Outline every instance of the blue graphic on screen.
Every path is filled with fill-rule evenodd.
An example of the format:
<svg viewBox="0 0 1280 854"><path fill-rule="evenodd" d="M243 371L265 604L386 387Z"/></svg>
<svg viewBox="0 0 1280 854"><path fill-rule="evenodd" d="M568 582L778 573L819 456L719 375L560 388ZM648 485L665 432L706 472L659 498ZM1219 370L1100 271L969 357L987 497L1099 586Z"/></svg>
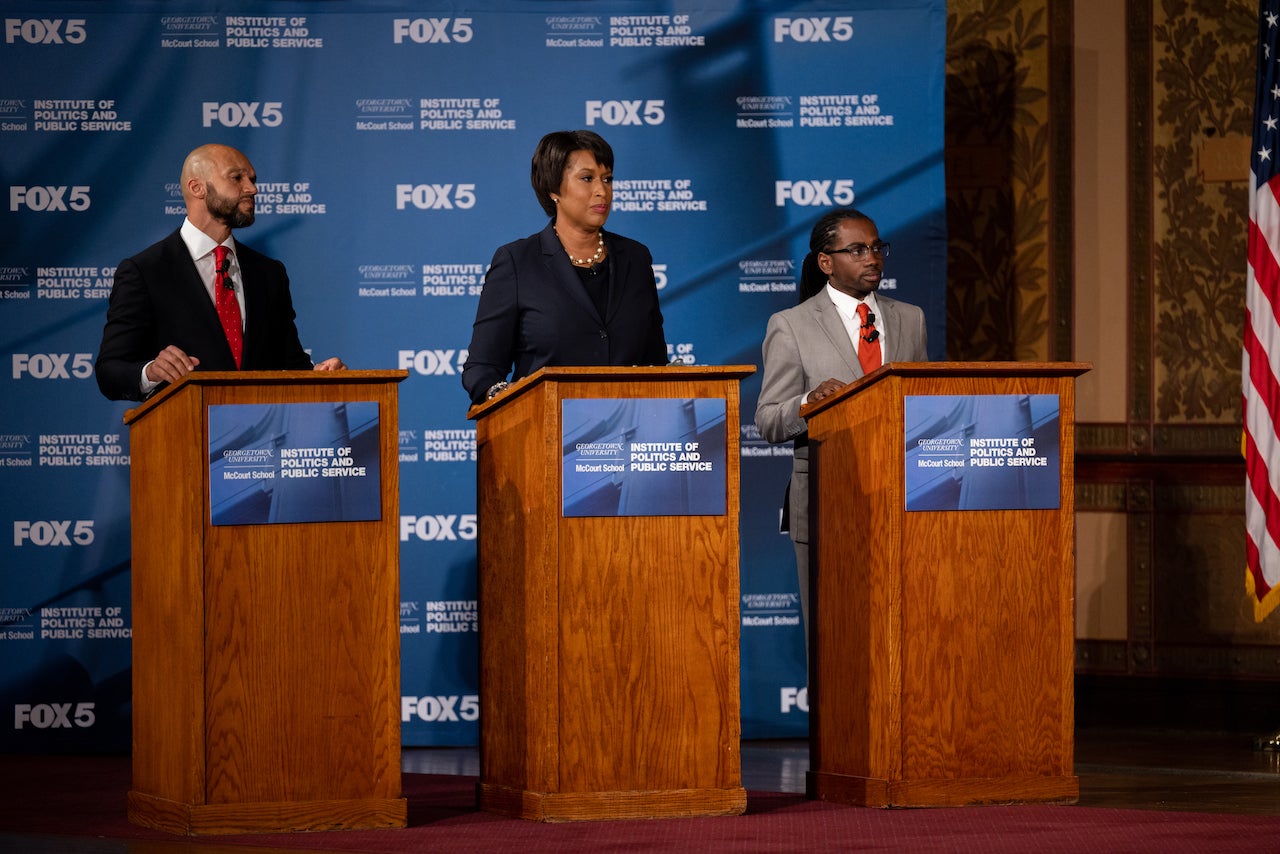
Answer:
<svg viewBox="0 0 1280 854"><path fill-rule="evenodd" d="M1015 509L1057 509L1060 505L1060 481L1059 396L1051 394L1029 395L907 396L904 401L905 427L905 490L907 511Z"/></svg>
<svg viewBox="0 0 1280 854"><path fill-rule="evenodd" d="M562 401L563 477L563 515L567 517L623 516L720 515L726 514L726 402L724 398L661 399L569 399Z"/></svg>
<svg viewBox="0 0 1280 854"><path fill-rule="evenodd" d="M212 525L227 525L380 520L381 501L378 403L373 401L352 402L209 406L210 505Z"/></svg>

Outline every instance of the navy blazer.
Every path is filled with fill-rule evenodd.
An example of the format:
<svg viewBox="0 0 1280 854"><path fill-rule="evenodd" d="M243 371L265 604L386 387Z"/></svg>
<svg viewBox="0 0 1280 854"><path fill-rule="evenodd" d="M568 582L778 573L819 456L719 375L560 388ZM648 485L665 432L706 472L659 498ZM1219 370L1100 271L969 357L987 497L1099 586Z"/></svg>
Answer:
<svg viewBox="0 0 1280 854"><path fill-rule="evenodd" d="M123 262L117 267L95 370L99 389L110 399L141 400L141 369L165 347L172 344L200 361L197 370L230 371L237 370L219 318L179 230ZM241 369L246 370L310 370L314 365L299 341L285 265L236 241L236 252L245 296L245 326Z"/></svg>
<svg viewBox="0 0 1280 854"><path fill-rule="evenodd" d="M483 402L490 387L510 375L513 382L546 366L617 366L666 364L668 358L651 256L644 244L615 234L605 232L609 281L608 304L601 318L554 231L554 221L537 234L499 247L493 258L478 305L462 381L473 403Z"/></svg>

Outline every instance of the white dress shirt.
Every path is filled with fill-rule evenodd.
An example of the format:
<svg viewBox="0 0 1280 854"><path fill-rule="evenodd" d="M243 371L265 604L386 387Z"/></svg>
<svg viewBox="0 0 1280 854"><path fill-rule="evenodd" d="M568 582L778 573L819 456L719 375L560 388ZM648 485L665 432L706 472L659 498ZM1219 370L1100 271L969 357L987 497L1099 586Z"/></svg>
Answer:
<svg viewBox="0 0 1280 854"><path fill-rule="evenodd" d="M870 313L879 319L879 312L874 292L861 301L836 289L828 283L826 287L826 292L836 307L856 352L862 344L861 321L857 314L857 306L862 303L866 304ZM882 355L885 351L885 331L882 324L877 324L876 328L879 332L878 342Z"/></svg>

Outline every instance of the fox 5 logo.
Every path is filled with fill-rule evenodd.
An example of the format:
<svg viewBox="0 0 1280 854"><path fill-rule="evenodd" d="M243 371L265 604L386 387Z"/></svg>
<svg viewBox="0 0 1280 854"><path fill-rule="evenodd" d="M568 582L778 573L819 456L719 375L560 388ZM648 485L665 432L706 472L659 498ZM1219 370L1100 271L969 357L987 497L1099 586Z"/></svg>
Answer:
<svg viewBox="0 0 1280 854"><path fill-rule="evenodd" d="M817 179L819 180L775 181L775 206L783 207L789 202L799 206L850 206L855 200L854 183L853 179Z"/></svg>
<svg viewBox="0 0 1280 854"><path fill-rule="evenodd" d="M396 184L396 210L404 210L410 206L420 210L433 210L470 209L476 204L475 183L464 183L460 184Z"/></svg>
<svg viewBox="0 0 1280 854"><path fill-rule="evenodd" d="M39 353L35 354L15 353L12 356L12 379L21 379L25 375L37 379L86 379L93 375L93 357L91 353Z"/></svg>
<svg viewBox="0 0 1280 854"><path fill-rule="evenodd" d="M28 543L37 546L88 546L94 542L94 520L14 520L13 525L13 545L20 548Z"/></svg>
<svg viewBox="0 0 1280 854"><path fill-rule="evenodd" d="M661 125L665 118L664 100L588 100L585 104L585 119L587 126L593 126L598 121L610 126L624 126Z"/></svg>
<svg viewBox="0 0 1280 854"><path fill-rule="evenodd" d="M402 44L406 39L419 44L464 43L471 41L474 35L473 18L398 18L393 20L393 43Z"/></svg>
<svg viewBox="0 0 1280 854"><path fill-rule="evenodd" d="M86 19L26 19L6 18L5 23L5 40L7 44L13 44L20 40L28 44L80 44L86 41Z"/></svg>
<svg viewBox="0 0 1280 854"><path fill-rule="evenodd" d="M475 540L478 532L477 514L400 516L400 542L408 542L411 538L427 542L440 541Z"/></svg>
<svg viewBox="0 0 1280 854"><path fill-rule="evenodd" d="M202 103L202 127L209 128L217 125L230 128L267 127L272 128L280 126L283 122L282 102L217 102L207 101Z"/></svg>
<svg viewBox="0 0 1280 854"><path fill-rule="evenodd" d="M421 376L437 376L456 375L460 373L468 357L469 352L466 348L459 350L448 349L444 350L433 349L429 350L398 350L398 364L400 369L413 371Z"/></svg>
<svg viewBox="0 0 1280 854"><path fill-rule="evenodd" d="M830 42L849 42L853 36L852 16L839 16L837 17L822 17L774 18L774 43L778 43L788 40L805 43Z"/></svg>
<svg viewBox="0 0 1280 854"><path fill-rule="evenodd" d="M91 207L90 186L64 186L10 186L9 201L9 211L15 212L22 208L38 212L61 211L72 211L81 212Z"/></svg>
<svg viewBox="0 0 1280 854"><path fill-rule="evenodd" d="M402 723L407 723L416 719L428 722L442 722L475 721L479 719L480 709L477 695L453 695L420 697L412 696L402 696Z"/></svg>
<svg viewBox="0 0 1280 854"><path fill-rule="evenodd" d="M14 704L14 730L21 730L30 725L38 729L76 728L87 728L93 726L96 720L95 703L91 702L69 703Z"/></svg>

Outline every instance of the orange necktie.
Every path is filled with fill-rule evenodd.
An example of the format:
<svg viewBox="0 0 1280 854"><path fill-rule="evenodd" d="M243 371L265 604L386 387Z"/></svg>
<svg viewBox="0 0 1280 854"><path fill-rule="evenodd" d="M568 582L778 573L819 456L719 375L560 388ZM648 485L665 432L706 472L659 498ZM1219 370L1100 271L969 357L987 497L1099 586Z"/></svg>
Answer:
<svg viewBox="0 0 1280 854"><path fill-rule="evenodd" d="M215 276L214 285L217 311L234 358L237 369L241 367L243 346L243 336L240 310L233 282L227 273L230 267L226 247L219 245L214 248L215 264Z"/></svg>
<svg viewBox="0 0 1280 854"><path fill-rule="evenodd" d="M875 327L875 318L865 303L858 303L857 310L860 321L858 356L864 375L872 372L882 364L882 357L879 332Z"/></svg>

